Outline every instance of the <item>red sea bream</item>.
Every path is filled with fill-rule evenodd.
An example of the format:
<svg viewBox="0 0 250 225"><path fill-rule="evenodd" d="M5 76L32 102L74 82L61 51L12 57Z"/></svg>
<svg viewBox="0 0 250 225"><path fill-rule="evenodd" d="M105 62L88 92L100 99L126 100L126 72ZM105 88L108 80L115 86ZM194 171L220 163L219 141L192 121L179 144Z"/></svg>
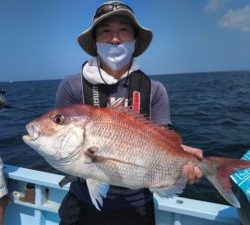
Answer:
<svg viewBox="0 0 250 225"><path fill-rule="evenodd" d="M147 120L141 115L134 113L129 109L121 106L121 102L117 102L107 108L101 108L85 105L75 105L59 109L55 109L45 114L27 125L28 135L23 136L24 142L36 150L52 166L60 171L86 180L91 198L93 203L98 209L102 204L102 198L105 198L108 190L109 184L131 188L133 189L145 187L165 198L182 192L185 187L187 181L182 172L183 165L190 161L201 169L204 175L218 190L227 201L236 207L240 207L239 203L232 191L229 176L231 174L237 170L250 167L250 162L242 160L216 157L206 157L201 160L183 150L181 146L181 137L174 131L158 126Z"/></svg>

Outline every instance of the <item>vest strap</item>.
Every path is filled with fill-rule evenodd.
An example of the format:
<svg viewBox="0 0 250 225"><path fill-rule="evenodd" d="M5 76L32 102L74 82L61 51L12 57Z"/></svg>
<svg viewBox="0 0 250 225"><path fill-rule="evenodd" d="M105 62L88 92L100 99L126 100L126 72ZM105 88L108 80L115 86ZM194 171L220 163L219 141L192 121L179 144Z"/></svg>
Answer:
<svg viewBox="0 0 250 225"><path fill-rule="evenodd" d="M85 79L83 77L83 83L82 81L83 86L84 102L86 104L95 106L100 107L105 107L107 106L108 98L108 86L103 84L95 85L94 85L90 83Z"/></svg>

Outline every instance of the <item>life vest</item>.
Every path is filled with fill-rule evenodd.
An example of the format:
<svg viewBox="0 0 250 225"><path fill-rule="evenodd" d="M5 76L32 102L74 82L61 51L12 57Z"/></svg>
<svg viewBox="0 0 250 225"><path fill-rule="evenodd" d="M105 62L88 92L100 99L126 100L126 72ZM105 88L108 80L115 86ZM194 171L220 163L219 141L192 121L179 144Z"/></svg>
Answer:
<svg viewBox="0 0 250 225"><path fill-rule="evenodd" d="M151 82L149 77L144 74L141 70L137 70L128 75L127 79L128 87L128 97L127 95L128 102L128 106L131 106L134 111L138 113L142 114L149 118L151 113L150 111L151 95ZM84 103L87 104L96 106L101 107L106 107L108 100L108 85L104 84L100 84L96 85L89 83L82 75L82 86Z"/></svg>

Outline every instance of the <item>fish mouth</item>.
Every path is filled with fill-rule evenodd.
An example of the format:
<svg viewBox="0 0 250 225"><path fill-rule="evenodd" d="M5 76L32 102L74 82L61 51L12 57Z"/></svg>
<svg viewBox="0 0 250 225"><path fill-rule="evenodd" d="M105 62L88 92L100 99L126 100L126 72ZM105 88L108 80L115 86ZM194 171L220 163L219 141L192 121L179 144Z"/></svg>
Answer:
<svg viewBox="0 0 250 225"><path fill-rule="evenodd" d="M28 134L23 136L24 143L25 142L34 142L39 138L41 133L39 131L33 123L28 124L26 127L26 131L27 129Z"/></svg>

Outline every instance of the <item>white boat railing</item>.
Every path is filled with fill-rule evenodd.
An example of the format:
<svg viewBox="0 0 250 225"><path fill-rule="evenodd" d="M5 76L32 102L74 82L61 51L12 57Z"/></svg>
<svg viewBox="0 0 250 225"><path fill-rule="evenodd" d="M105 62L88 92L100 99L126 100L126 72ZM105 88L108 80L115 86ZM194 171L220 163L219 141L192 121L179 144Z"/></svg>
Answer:
<svg viewBox="0 0 250 225"><path fill-rule="evenodd" d="M12 201L8 205L6 213L6 225L58 225L59 218L57 213L61 202L69 187L69 184L61 188L58 184L63 177L62 175L55 174L9 165L5 165L4 171L8 180L8 188L10 193L14 196ZM156 210L156 224L159 225L222 225L238 225L240 224L236 209L232 207L220 204L178 197L175 197L167 199L154 195ZM27 184L34 184L34 203L20 200L19 196L25 195Z"/></svg>
<svg viewBox="0 0 250 225"><path fill-rule="evenodd" d="M67 185L62 188L58 185L59 181L63 178L63 176L55 174L34 170L14 166L10 165L5 165L4 170L8 179L8 187L9 191L13 197L13 201L11 201L7 208L6 217L6 225L45 225L57 225L59 220L58 213L58 209L63 198L67 191L68 191L69 185ZM34 184L35 192L35 202L33 203L19 200L19 196L25 194L27 184Z"/></svg>

